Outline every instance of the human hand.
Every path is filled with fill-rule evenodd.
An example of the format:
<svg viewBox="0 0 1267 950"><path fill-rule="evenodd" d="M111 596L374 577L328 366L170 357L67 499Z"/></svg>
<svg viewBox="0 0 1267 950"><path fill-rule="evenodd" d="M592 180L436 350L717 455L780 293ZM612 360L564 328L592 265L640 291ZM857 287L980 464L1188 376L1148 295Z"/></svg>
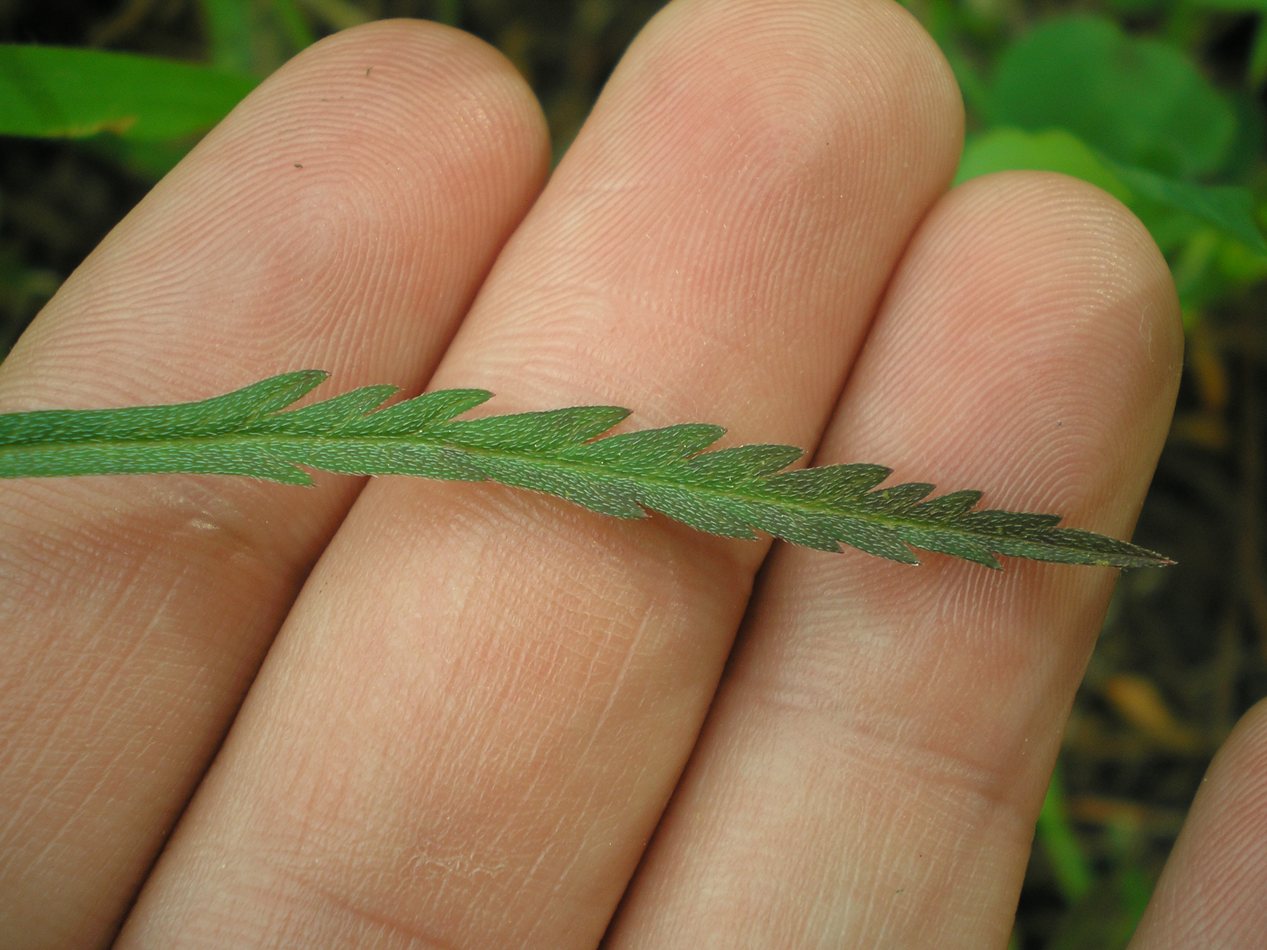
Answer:
<svg viewBox="0 0 1267 950"><path fill-rule="evenodd" d="M619 524L548 499L485 486L319 476L314 491L219 478L116 478L6 483L0 490L0 730L0 932L7 947L105 943L124 919L123 946L591 946L607 932L611 946L979 946L1004 943L1061 729L1115 577L1109 570L1012 562L1003 574L929 555L922 567L700 536L660 518ZM65 285L0 370L4 409L169 402L212 395L289 368L329 367L342 388L371 382L492 388L497 412L607 402L637 409L636 425L722 421L736 440L817 445L817 462L878 461L945 487L990 487L990 505L1063 511L1075 526L1127 537L1170 420L1182 339L1167 269L1142 227L1111 199L1075 181L1031 173L989 177L945 195L960 149L958 92L935 47L902 10L876 2L679 2L647 27L544 192L548 150L537 105L508 64L471 37L423 23L377 23L318 44L262 86L134 211ZM1260 709L1223 754L1140 939L1174 947L1176 934L1220 933L1229 947L1265 930L1263 812L1267 718Z"/></svg>

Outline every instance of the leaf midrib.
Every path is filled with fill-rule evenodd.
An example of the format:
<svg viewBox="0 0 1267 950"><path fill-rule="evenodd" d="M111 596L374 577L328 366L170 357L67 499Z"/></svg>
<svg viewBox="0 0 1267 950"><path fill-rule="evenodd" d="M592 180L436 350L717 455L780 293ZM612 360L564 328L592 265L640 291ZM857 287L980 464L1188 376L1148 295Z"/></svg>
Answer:
<svg viewBox="0 0 1267 950"><path fill-rule="evenodd" d="M82 440L20 444L0 447L0 452L28 450L48 451L84 446L123 450L143 446L198 446L248 443L265 444L287 443L331 445L337 447L359 444L417 446L439 448L474 456L515 461L555 469L564 469L595 476L612 475L655 486L690 490L718 498L742 502L773 505L788 511L812 516L851 518L891 528L935 529L975 540L992 537L991 533L958 526L864 509L845 510L800 499L791 499L766 492L755 493L698 481L685 482L651 474L619 468L619 463L593 464L549 451L534 454L521 450L476 447L435 438L423 433L404 435L380 435L366 434L344 435L236 431L200 437L163 437L132 439ZM276 460L287 464L302 465L311 464L289 458L282 454ZM760 483L750 483L744 487L762 489ZM696 456L688 456L674 464L681 464ZM599 436L598 442L610 436Z"/></svg>

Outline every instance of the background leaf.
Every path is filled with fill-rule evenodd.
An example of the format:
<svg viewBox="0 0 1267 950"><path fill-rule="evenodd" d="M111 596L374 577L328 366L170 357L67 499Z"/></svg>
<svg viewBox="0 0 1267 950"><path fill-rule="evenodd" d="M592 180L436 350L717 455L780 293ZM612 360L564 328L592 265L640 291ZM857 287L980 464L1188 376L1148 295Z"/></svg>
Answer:
<svg viewBox="0 0 1267 950"><path fill-rule="evenodd" d="M1119 163L1108 163L1113 171L1130 189L1142 216L1146 216L1141 203L1148 200L1159 206L1186 213L1241 242L1254 251L1267 255L1267 244L1254 219L1254 206L1252 193L1244 187L1203 185L1160 175L1143 168L1135 168Z"/></svg>
<svg viewBox="0 0 1267 950"><path fill-rule="evenodd" d="M1260 253L1267 256L1267 243L1255 221L1252 193L1245 187L1206 185L1167 176L1112 160L1098 153L1072 133L1060 128L1036 132L1013 128L998 128L969 136L955 180L957 184L988 173L1006 170L1047 170L1071 175L1092 183L1122 201L1153 228L1156 237L1164 227L1157 217L1167 212L1185 214Z"/></svg>
<svg viewBox="0 0 1267 950"><path fill-rule="evenodd" d="M1062 129L1050 129L1034 132L1023 129L1006 127L991 129L968 137L955 180L956 185L984 174L1008 170L1043 170L1059 172L1077 177L1096 185L1124 202L1129 202L1132 196L1125 184L1103 159L1074 134Z"/></svg>
<svg viewBox="0 0 1267 950"><path fill-rule="evenodd" d="M1235 137L1235 118L1231 106L1179 51L1155 40L1128 37L1114 24L1100 17L1078 16L1050 21L1025 35L1002 56L995 74L989 116L991 123L1038 131L1063 127L1115 160L1182 177L1212 173L1220 168Z"/></svg>
<svg viewBox="0 0 1267 950"><path fill-rule="evenodd" d="M237 73L263 76L273 71L295 53L315 41L316 34L293 0L274 0L265 4L254 0L200 0L199 6L204 26L211 63L218 68Z"/></svg>
<svg viewBox="0 0 1267 950"><path fill-rule="evenodd" d="M107 132L137 140L155 141L203 133L227 114L257 84L256 78L208 67L124 53L0 44L0 135L79 138Z"/></svg>

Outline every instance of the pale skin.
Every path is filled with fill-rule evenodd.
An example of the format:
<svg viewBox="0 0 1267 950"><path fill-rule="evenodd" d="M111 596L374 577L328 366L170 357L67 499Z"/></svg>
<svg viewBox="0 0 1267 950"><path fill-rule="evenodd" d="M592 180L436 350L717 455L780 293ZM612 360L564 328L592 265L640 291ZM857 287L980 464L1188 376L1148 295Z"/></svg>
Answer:
<svg viewBox="0 0 1267 950"><path fill-rule="evenodd" d="M4 483L0 494L0 944L44 946L336 946L615 947L1003 946L1008 936L1037 815L1071 702L1117 575L1111 570L1011 561L1001 573L931 555L921 567L701 536L659 517L629 524L500 487L321 476L310 491L229 478L125 477ZM729 442L775 441L810 446L817 462L876 461L947 488L985 488L991 505L1063 512L1075 526L1128 538L1169 424L1183 340L1167 268L1141 225L1109 197L1070 179L1028 172L989 177L947 193L963 135L959 94L935 46L900 8L879 2L681 2L664 11L635 43L550 183L544 123L529 90L497 52L459 32L416 22L375 23L317 44L265 83L128 216L66 284L0 369L0 411L202 399L283 370L329 368L339 392L366 383L493 389L489 412L608 402L634 408L634 426L708 420L729 426ZM1267 928L1267 709L1257 708L1220 753L1136 939L1139 946L1250 946Z"/></svg>

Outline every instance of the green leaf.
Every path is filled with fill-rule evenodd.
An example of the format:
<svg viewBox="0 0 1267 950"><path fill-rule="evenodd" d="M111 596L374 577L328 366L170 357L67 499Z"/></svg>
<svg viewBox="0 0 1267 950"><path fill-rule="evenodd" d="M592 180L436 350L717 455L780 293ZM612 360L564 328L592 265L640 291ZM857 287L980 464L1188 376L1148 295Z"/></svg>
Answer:
<svg viewBox="0 0 1267 950"><path fill-rule="evenodd" d="M1076 831L1068 816L1062 767L1058 764L1053 772L1036 826L1036 837L1051 867L1057 888L1067 904L1073 904L1085 895L1095 883L1095 873L1083 851Z"/></svg>
<svg viewBox="0 0 1267 950"><path fill-rule="evenodd" d="M1195 0L1194 6L1230 12L1251 13L1256 12L1267 16L1267 0Z"/></svg>
<svg viewBox="0 0 1267 950"><path fill-rule="evenodd" d="M1203 185L1165 177L1144 169L1113 163L1111 167L1137 198L1147 200L1178 211L1187 213L1262 254L1267 254L1267 243L1254 219L1254 201L1252 193L1244 187Z"/></svg>
<svg viewBox="0 0 1267 950"><path fill-rule="evenodd" d="M462 4L461 0L436 0L434 17L437 21L450 26L458 26L461 19Z"/></svg>
<svg viewBox="0 0 1267 950"><path fill-rule="evenodd" d="M296 0L273 0L272 11L276 20L279 34L288 42L291 48L297 51L304 49L317 41L317 35Z"/></svg>
<svg viewBox="0 0 1267 950"><path fill-rule="evenodd" d="M374 17L356 0L304 0L303 6L308 15L314 19L323 23L332 31L344 30L370 21Z"/></svg>
<svg viewBox="0 0 1267 950"><path fill-rule="evenodd" d="M39 46L0 44L0 135L66 138L81 138L107 132L141 141L158 141L204 133L228 113L258 83L255 78L198 65L124 53Z"/></svg>
<svg viewBox="0 0 1267 950"><path fill-rule="evenodd" d="M1096 185L1127 204L1132 197L1129 188L1103 159L1074 134L1062 129L1030 131L1024 129L1003 127L974 134L967 139L955 180L957 184L985 174L1006 170L1043 170L1060 172L1077 177Z"/></svg>
<svg viewBox="0 0 1267 950"><path fill-rule="evenodd" d="M1035 132L1011 128L997 128L973 135L967 141L956 177L956 184L992 172L1015 169L1058 171L1078 177L1102 188L1132 208L1153 230L1162 245L1157 210L1188 215L1259 253L1267 254L1267 244L1255 221L1253 196L1247 188L1198 184L1173 178L1111 160L1095 151L1070 132L1059 129Z"/></svg>
<svg viewBox="0 0 1267 950"><path fill-rule="evenodd" d="M255 37L259 34L267 7L247 0L202 0L199 4L210 60L219 68L245 74L254 72L255 58Z"/></svg>
<svg viewBox="0 0 1267 950"><path fill-rule="evenodd" d="M688 424L601 437L629 414L619 407L579 407L462 420L454 418L490 398L484 390L439 390L380 409L396 390L390 386L369 386L300 408L289 408L326 378L322 371L300 371L269 378L228 394L196 402L102 410L46 410L0 415L0 478L183 472L240 475L293 484L311 484L304 467L361 475L408 475L472 481L488 480L544 492L607 515L638 519L655 510L697 529L722 536L752 539L757 531L812 548L836 552L843 543L898 562L917 563L911 547L949 554L997 569L997 555L1124 568L1167 564L1166 558L1132 544L1058 525L1059 516L976 509L980 492L961 491L930 498L933 485L917 483L880 487L891 471L875 464L847 464L783 472L803 452L786 445L750 445L707 451L725 432L714 425Z"/></svg>
<svg viewBox="0 0 1267 950"><path fill-rule="evenodd" d="M296 7L294 0L270 0L264 4L257 0L200 0L199 4L211 63L220 68L242 74L267 75L298 51L315 42L315 36L302 11Z"/></svg>
<svg viewBox="0 0 1267 950"><path fill-rule="evenodd" d="M1020 39L1002 56L994 79L990 119L992 125L1014 126L1035 131L1063 127L1114 160L1183 178L1216 172L1221 167L1235 137L1236 123L1233 108L1179 51L1156 41L1129 37L1110 21L1092 16L1072 16L1047 22Z"/></svg>
<svg viewBox="0 0 1267 950"><path fill-rule="evenodd" d="M1260 16L1257 26L1248 64L1247 75L1250 85L1256 88L1262 86L1267 80L1267 12Z"/></svg>

